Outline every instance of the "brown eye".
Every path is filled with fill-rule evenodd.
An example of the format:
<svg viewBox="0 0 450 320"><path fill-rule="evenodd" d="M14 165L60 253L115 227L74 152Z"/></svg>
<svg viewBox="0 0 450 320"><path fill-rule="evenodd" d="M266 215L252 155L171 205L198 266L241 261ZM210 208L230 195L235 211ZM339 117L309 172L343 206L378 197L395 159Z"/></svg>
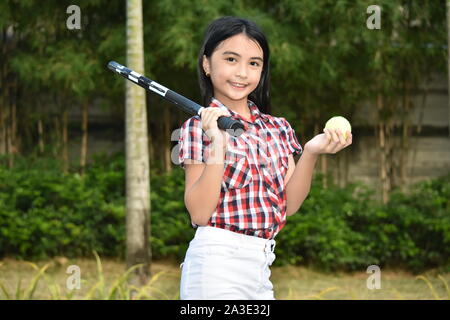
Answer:
<svg viewBox="0 0 450 320"><path fill-rule="evenodd" d="M226 61L232 62L236 61L236 59L232 57L229 57L225 59L228 60Z"/></svg>
<svg viewBox="0 0 450 320"><path fill-rule="evenodd" d="M250 65L258 67L261 65L257 62L254 61L250 63L252 64Z"/></svg>

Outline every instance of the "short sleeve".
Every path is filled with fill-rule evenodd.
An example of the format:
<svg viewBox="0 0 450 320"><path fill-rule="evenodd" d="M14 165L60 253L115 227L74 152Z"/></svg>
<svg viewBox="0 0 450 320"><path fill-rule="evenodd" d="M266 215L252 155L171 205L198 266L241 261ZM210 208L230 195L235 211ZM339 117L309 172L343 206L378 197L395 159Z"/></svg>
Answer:
<svg viewBox="0 0 450 320"><path fill-rule="evenodd" d="M282 130L286 133L283 135L285 138L285 144L288 150L289 154L293 154L294 156L298 154L301 155L303 151L302 147L297 138L294 130L289 123L285 118L281 118L284 125Z"/></svg>
<svg viewBox="0 0 450 320"><path fill-rule="evenodd" d="M185 159L190 159L205 162L205 139L201 123L200 116L195 116L190 118L184 122L180 129L180 134L178 140L178 163L181 167L181 168L185 169L184 163Z"/></svg>

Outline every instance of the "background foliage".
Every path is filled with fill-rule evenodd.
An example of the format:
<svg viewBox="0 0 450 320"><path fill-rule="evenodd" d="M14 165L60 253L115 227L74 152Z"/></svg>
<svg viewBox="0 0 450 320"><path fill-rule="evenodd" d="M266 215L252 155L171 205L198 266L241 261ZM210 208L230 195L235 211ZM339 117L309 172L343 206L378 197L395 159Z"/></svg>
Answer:
<svg viewBox="0 0 450 320"><path fill-rule="evenodd" d="M416 185L409 195L396 191L388 205L382 205L373 200L373 190L358 182L343 188L332 185L326 189L322 187L321 176L317 174L308 198L297 213L288 218L287 224L277 237L276 264L298 264L310 266L327 271L360 269L372 264L401 267L416 272L435 267L449 268L450 259L450 175L438 179L424 181ZM71 257L90 256L93 249L103 256L124 256L125 215L124 210L124 157L117 154L114 158L99 156L83 178L76 173L62 175L54 161L40 160L33 162L24 159L13 171L0 168L0 257L9 256L28 259L42 259L58 255ZM151 178L152 228L151 244L154 258L171 258L181 261L195 230L190 225L190 219L183 202L184 186L184 171L179 168L169 173L154 173Z"/></svg>
<svg viewBox="0 0 450 320"><path fill-rule="evenodd" d="M100 156L93 160L83 176L73 162L69 171L61 168L61 154L68 142L61 128L68 111L76 112L84 105L96 105L114 115L118 123L123 124L124 80L106 69L107 61L114 60L125 64L125 1L64 1L0 0L0 257L13 256L25 259L42 259L57 255L89 257L93 249L102 255L123 257L125 237L125 163L121 154L114 157ZM379 124L391 123L394 116L399 120L398 129L406 136L412 135L408 117L412 112L411 92L432 74L445 72L447 59L445 1L378 0L377 4L382 8L381 30L368 30L366 8L373 3L365 0L281 0L277 1L203 0L148 0L143 5L146 75L196 101L200 100L196 76L196 61L205 28L213 19L226 15L246 17L255 21L267 35L271 49L272 115L286 117L303 143L317 133L317 127L334 114L343 115L351 121L366 100L372 103L381 95L385 102L377 115ZM450 254L449 176L420 183L408 194L396 190L387 204L383 205L372 199L374 190L357 182L341 189L333 185L323 188L324 175L316 174L310 195L298 213L288 219L288 223L277 238L277 263L310 265L327 270L353 270L373 264L404 267L417 271L427 268L448 266ZM186 118L186 114L172 112L167 124L160 119L162 100L148 97L150 143L154 151L151 172L151 244L154 258L172 257L181 260L194 233L183 203L184 175L182 169L164 170L162 152L170 150L169 136ZM66 8L73 4L80 6L82 26L81 30L68 30Z"/></svg>

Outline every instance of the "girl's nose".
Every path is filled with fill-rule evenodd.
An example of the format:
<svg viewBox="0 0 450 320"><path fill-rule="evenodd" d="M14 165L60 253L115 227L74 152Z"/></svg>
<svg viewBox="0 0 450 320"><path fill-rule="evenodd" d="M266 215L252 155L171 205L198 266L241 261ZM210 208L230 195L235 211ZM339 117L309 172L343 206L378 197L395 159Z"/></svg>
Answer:
<svg viewBox="0 0 450 320"><path fill-rule="evenodd" d="M247 78L247 72L245 64L240 64L236 72L236 77L242 78L243 79Z"/></svg>

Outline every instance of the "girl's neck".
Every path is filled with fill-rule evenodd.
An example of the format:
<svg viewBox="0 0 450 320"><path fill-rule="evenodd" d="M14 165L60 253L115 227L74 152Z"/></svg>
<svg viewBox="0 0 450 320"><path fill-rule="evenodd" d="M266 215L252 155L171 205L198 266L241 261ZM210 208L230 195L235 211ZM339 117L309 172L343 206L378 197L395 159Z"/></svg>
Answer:
<svg viewBox="0 0 450 320"><path fill-rule="evenodd" d="M227 99L226 97L220 96L215 96L216 100L217 99L226 106L233 111L244 117L248 117L250 114L250 110L248 106L248 102L247 97L244 99L236 101L234 100Z"/></svg>

